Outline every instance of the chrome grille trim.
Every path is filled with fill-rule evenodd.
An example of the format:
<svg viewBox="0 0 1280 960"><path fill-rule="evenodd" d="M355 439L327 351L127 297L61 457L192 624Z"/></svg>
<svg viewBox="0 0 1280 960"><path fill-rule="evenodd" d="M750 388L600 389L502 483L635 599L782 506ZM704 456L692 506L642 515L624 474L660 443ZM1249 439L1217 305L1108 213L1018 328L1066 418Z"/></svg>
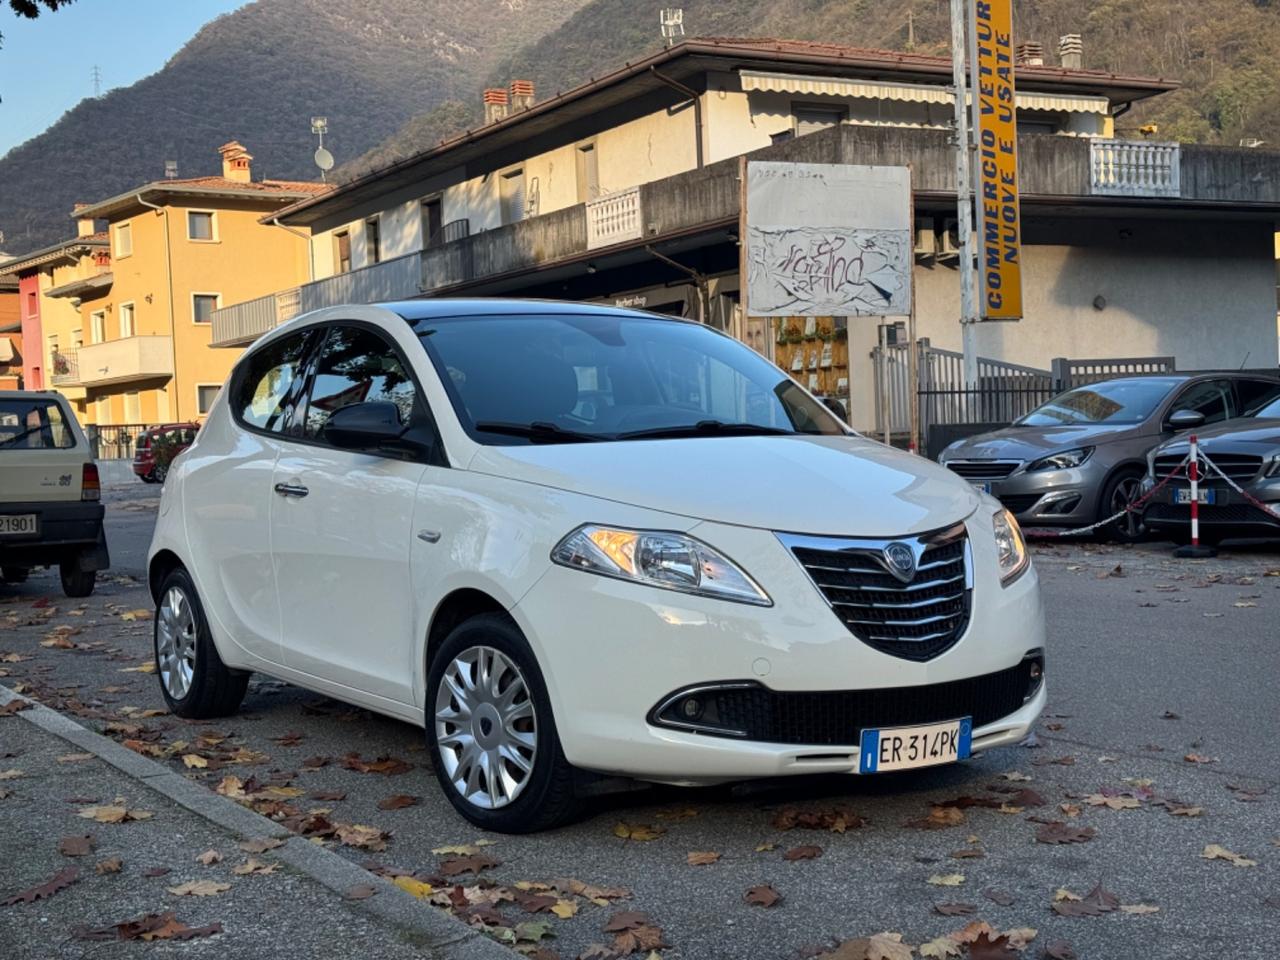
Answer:
<svg viewBox="0 0 1280 960"><path fill-rule="evenodd" d="M937 657L959 641L969 622L973 585L971 549L963 522L928 534L896 538L839 538L777 533L778 538L793 555L835 615L856 638L879 651L905 659L923 661ZM884 551L891 543L907 544L917 561L914 574L905 583L891 572Z"/></svg>
<svg viewBox="0 0 1280 960"><path fill-rule="evenodd" d="M1014 460L970 460L960 459L946 461L945 466L967 480L976 481L989 481L1005 479L1013 473L1022 465L1022 461Z"/></svg>

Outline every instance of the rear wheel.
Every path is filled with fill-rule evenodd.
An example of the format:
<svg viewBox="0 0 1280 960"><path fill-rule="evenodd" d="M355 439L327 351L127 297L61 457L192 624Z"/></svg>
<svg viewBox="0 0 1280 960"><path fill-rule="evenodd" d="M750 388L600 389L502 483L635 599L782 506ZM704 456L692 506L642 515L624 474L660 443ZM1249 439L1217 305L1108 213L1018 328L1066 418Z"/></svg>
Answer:
<svg viewBox="0 0 1280 960"><path fill-rule="evenodd" d="M90 596L94 591L97 575L96 571L86 571L81 569L79 556L61 561L59 568L63 593L70 598L82 598Z"/></svg>
<svg viewBox="0 0 1280 960"><path fill-rule="evenodd" d="M163 484L167 475L167 466L158 464L151 470L151 482Z"/></svg>
<svg viewBox="0 0 1280 960"><path fill-rule="evenodd" d="M171 712L184 718L199 719L226 716L237 710L246 692L249 674L230 670L222 661L212 640L206 619L193 582L185 569L177 568L166 576L159 589L159 602L153 626L156 666L162 694Z"/></svg>
<svg viewBox="0 0 1280 960"><path fill-rule="evenodd" d="M1109 517L1127 508L1141 497L1142 474L1135 471L1125 471L1113 476L1108 482L1102 495L1099 520ZM1099 530L1099 536L1123 543L1134 543L1143 539L1147 531L1138 512L1128 510L1117 521Z"/></svg>
<svg viewBox="0 0 1280 960"><path fill-rule="evenodd" d="M29 568L23 567L9 566L0 568L0 578L6 583L16 584L25 582L29 575Z"/></svg>
<svg viewBox="0 0 1280 960"><path fill-rule="evenodd" d="M463 622L446 638L430 665L427 686L426 735L439 782L455 809L476 826L502 833L528 833L550 828L571 820L581 808L573 788L573 769L564 757L542 676L532 651L518 628L503 615L485 614Z"/></svg>

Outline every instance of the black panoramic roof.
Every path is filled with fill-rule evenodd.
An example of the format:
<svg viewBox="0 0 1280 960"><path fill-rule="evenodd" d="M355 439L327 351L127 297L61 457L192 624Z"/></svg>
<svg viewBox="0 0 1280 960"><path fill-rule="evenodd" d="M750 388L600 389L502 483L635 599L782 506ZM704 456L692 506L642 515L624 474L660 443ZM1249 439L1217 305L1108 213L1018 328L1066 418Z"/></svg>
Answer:
<svg viewBox="0 0 1280 960"><path fill-rule="evenodd" d="M394 312L410 323L428 320L483 316L584 315L602 315L684 322L681 318L600 304L549 300L502 298L435 298L381 303L377 305Z"/></svg>

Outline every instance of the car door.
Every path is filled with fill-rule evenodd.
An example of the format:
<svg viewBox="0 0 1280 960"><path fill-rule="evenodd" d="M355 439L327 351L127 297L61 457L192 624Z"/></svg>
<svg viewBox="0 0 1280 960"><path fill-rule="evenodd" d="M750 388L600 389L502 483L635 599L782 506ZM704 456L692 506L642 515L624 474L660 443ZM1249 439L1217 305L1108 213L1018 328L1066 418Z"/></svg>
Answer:
<svg viewBox="0 0 1280 960"><path fill-rule="evenodd" d="M1206 425L1229 419L1237 415L1236 401L1230 378L1195 381L1183 388L1166 410L1164 416L1165 420L1174 413L1184 410L1191 410L1202 414Z"/></svg>
<svg viewBox="0 0 1280 960"><path fill-rule="evenodd" d="M303 415L291 426L274 469L271 523L275 580L281 613L281 639L286 666L331 685L336 695L351 689L379 699L388 706L412 704L413 605L409 566L415 492L426 465L408 458L338 449L324 441L323 426L336 410L363 401L389 401L396 404L406 425L419 425L425 415L420 394L404 358L375 326L342 322L328 327L314 360Z"/></svg>
<svg viewBox="0 0 1280 960"><path fill-rule="evenodd" d="M193 548L193 566L208 613L224 628L229 639L253 656L274 665L281 663L279 609L271 559L270 522L273 473L281 439L291 420L305 384L305 370L309 350L315 338L314 331L304 331L274 340L250 353L236 370L227 399L230 418L214 415L200 445L189 452L185 505Z"/></svg>

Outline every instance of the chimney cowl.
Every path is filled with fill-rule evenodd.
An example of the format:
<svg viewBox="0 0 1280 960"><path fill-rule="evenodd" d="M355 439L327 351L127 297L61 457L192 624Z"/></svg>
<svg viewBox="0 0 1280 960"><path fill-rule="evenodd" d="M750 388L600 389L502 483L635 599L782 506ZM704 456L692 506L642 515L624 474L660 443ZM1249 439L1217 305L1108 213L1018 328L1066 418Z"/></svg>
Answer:
<svg viewBox="0 0 1280 960"><path fill-rule="evenodd" d="M1015 65L1020 66L1044 66L1044 52L1042 43L1034 41L1027 41L1018 45L1015 54Z"/></svg>
<svg viewBox="0 0 1280 960"><path fill-rule="evenodd" d="M1081 34L1068 34L1060 37L1059 42L1059 52L1061 65L1064 69L1079 70L1083 68L1083 46Z"/></svg>
<svg viewBox="0 0 1280 960"><path fill-rule="evenodd" d="M486 88L483 92L484 116L486 124L493 123L506 117L509 111L507 90L503 88Z"/></svg>
<svg viewBox="0 0 1280 960"><path fill-rule="evenodd" d="M218 148L222 159L222 175L225 179L247 183L251 181L251 166L252 156L240 142L233 140Z"/></svg>
<svg viewBox="0 0 1280 960"><path fill-rule="evenodd" d="M510 86L511 102L513 112L528 109L534 105L535 91L534 81L527 79L511 80Z"/></svg>

